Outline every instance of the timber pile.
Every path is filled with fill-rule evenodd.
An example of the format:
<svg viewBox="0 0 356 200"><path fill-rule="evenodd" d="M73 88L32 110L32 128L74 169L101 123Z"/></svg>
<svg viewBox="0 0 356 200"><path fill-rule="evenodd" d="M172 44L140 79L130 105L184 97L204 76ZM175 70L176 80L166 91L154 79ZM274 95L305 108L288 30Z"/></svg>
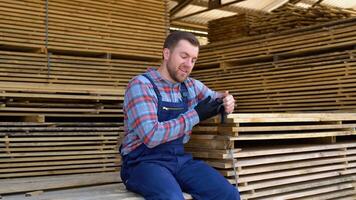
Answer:
<svg viewBox="0 0 356 200"><path fill-rule="evenodd" d="M88 1L78 0L69 2L64 0L51 0L49 4L49 50L53 50L95 52L103 52L130 56L151 57L160 58L162 43L166 34L164 13L165 9L164 1L152 0L137 1L133 2L127 1L109 1L111 0L100 1L92 0Z"/></svg>
<svg viewBox="0 0 356 200"><path fill-rule="evenodd" d="M129 80L134 76L145 71L148 66L157 66L159 62L148 61L130 60L111 58L93 58L73 56L55 55L53 54L48 57L42 54L4 51L0 51L0 92L1 99L0 116L14 116L39 115L63 117L68 116L91 116L96 117L105 116L118 117L122 116L122 102L124 95L124 90Z"/></svg>
<svg viewBox="0 0 356 200"><path fill-rule="evenodd" d="M274 112L297 111L314 111L345 110L356 109L356 50L345 51L321 54L310 56L303 56L295 58L283 59L270 62L259 62L252 64L234 64L221 68L205 69L194 72L194 77L202 81L209 87L219 91L227 90L236 97L237 112Z"/></svg>
<svg viewBox="0 0 356 200"><path fill-rule="evenodd" d="M49 175L47 183L59 177L56 175L63 175L62 187L70 187L68 178L79 180L73 186L116 182L112 178L102 181L101 177L108 175L113 176L113 171L116 177L121 165L118 150L121 140L123 126L121 122L123 118L122 107L125 86L130 79L150 67L157 66L166 32L165 2L157 0L130 1L90 0L55 0L51 1L37 0L11 1L5 0L0 2L0 10L2 14L0 21L0 132L0 182L7 180L15 182L19 185L23 179L32 179ZM12 192L5 184L0 189L7 188L0 193ZM23 187L27 187L32 184L25 181ZM84 179L94 176L100 174L95 178Z"/></svg>
<svg viewBox="0 0 356 200"><path fill-rule="evenodd" d="M46 37L45 28L46 27L45 20L46 11L45 8L45 1L38 0L34 1L12 1L9 0L5 1L1 1L0 4L1 19L0 20L0 33L1 37L0 44L3 48L7 46L19 46L22 48L31 48L40 49L45 46L45 41Z"/></svg>
<svg viewBox="0 0 356 200"><path fill-rule="evenodd" d="M118 171L121 159L118 154L118 150L123 134L123 123L95 122L51 122L40 123L30 122L0 122L0 179L8 178L29 177L48 175L90 173Z"/></svg>
<svg viewBox="0 0 356 200"><path fill-rule="evenodd" d="M73 56L56 55L52 54L48 56L41 54L4 51L0 51L0 80L3 81L58 84L76 85L116 86L125 87L130 79L136 75L146 71L147 67L154 67L158 65L159 62L109 58L96 58Z"/></svg>
<svg viewBox="0 0 356 200"><path fill-rule="evenodd" d="M27 0L25 1L2 1L0 5L2 16L0 23L0 33L3 37L0 44L6 47L16 47L24 49L25 47L39 49L43 51L58 52L80 53L85 54L104 54L109 53L115 55L131 57L146 57L159 59L161 54L162 41L164 40L166 32L165 6L164 1L152 0L147 0L136 2L129 2L117 1L113 2L109 0L100 1L90 0L91 1L77 0L73 1L57 0L49 1L47 8L46 1L38 0L33 1Z"/></svg>
<svg viewBox="0 0 356 200"><path fill-rule="evenodd" d="M231 183L236 183L235 174L237 174L238 185L243 199L263 200L268 199L305 199L312 198L321 199L330 194L335 198L340 197L350 198L356 195L355 187L356 177L356 144L351 141L344 142L340 136L351 135L356 135L356 113L306 113L244 114L230 114L223 125L219 123L219 118L209 120L194 128L191 141L186 146L188 151L192 152L194 157L203 159L222 173ZM322 142L328 140L334 144L312 144L304 141L311 138L317 138ZM340 193L332 194L335 190ZM284 145L277 141L283 141ZM251 142L256 142L252 146Z"/></svg>
<svg viewBox="0 0 356 200"><path fill-rule="evenodd" d="M239 38L247 36L250 36L249 32L251 24L255 20L256 16L253 15L248 13L243 13L245 14L241 14L228 17L221 18L214 20L209 21L208 24L208 41L211 43L215 43L215 42L227 40Z"/></svg>
<svg viewBox="0 0 356 200"><path fill-rule="evenodd" d="M66 86L54 84L19 83L9 82L0 82L1 91L0 96L2 97L0 111L0 116L39 116L56 118L67 117L74 117L78 118L83 117L93 117L97 118L102 117L122 117L122 104L124 93L124 88L107 88L96 86L75 86L70 85Z"/></svg>
<svg viewBox="0 0 356 200"><path fill-rule="evenodd" d="M356 33L356 17L348 19L336 21L318 25L311 26L285 31L279 33L248 37L226 41L217 42L206 45L201 48L198 62L196 67L201 68L214 66L224 62L232 62L236 63L241 62L257 62L263 59L271 59L282 56L287 57L293 57L297 55L308 54L334 49L350 49L355 45Z"/></svg>
<svg viewBox="0 0 356 200"><path fill-rule="evenodd" d="M283 6L275 10L271 13L257 15L248 13L218 19L210 21L208 25L208 36L209 42L213 42L239 38L246 36L254 36L269 33L273 33L286 30L290 30L306 26L343 19L345 19L356 16L356 15L338 8L320 5L320 4L314 7L306 9L288 3Z"/></svg>

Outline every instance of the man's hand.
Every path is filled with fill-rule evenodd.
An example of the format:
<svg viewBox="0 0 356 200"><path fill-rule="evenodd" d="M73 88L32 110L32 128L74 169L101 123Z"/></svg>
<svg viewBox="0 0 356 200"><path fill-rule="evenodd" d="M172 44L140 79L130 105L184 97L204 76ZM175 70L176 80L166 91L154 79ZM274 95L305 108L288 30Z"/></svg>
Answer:
<svg viewBox="0 0 356 200"><path fill-rule="evenodd" d="M210 96L205 99L199 102L194 108L198 114L200 121L204 121L204 120L214 116L218 114L220 112L219 109L221 106L221 102L220 102L212 100Z"/></svg>
<svg viewBox="0 0 356 200"><path fill-rule="evenodd" d="M231 114L234 110L235 105L235 101L234 97L230 94L229 95L229 91L225 91L224 93L220 93L221 97L219 98L223 98L223 103L225 110L225 111L227 114Z"/></svg>

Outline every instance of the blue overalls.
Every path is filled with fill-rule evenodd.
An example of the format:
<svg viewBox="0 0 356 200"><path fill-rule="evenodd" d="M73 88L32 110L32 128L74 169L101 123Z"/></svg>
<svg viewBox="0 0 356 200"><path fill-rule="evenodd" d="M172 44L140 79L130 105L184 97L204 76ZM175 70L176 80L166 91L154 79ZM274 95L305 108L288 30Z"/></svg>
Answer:
<svg viewBox="0 0 356 200"><path fill-rule="evenodd" d="M121 177L128 190L141 194L147 200L184 200L182 190L192 195L195 200L240 200L239 194L236 188L232 185L217 171L202 161L193 160L191 154L184 153L183 137L177 139L157 146L149 149L146 145L142 144L136 149L123 157L123 163L121 171ZM182 101L178 103L162 101L162 98L158 89L151 78L147 74L143 74L151 83L158 99L158 121L161 122L176 118L181 114L188 110L188 91L184 83L181 84L181 89Z"/></svg>

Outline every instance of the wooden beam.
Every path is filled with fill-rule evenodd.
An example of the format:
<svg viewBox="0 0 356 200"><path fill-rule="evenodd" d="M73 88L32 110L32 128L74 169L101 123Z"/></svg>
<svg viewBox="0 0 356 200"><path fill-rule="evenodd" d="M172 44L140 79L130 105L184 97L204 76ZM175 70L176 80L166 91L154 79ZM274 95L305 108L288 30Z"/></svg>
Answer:
<svg viewBox="0 0 356 200"><path fill-rule="evenodd" d="M191 0L181 0L175 7L170 10L170 14L171 18L173 16L183 9L187 6L193 1Z"/></svg>
<svg viewBox="0 0 356 200"><path fill-rule="evenodd" d="M178 20L189 17L196 15L212 10L216 9L220 9L227 6L237 3L244 1L245 0L236 0L231 2L223 4L222 4L213 8L207 8L203 10L199 11L189 14L179 17L178 17L171 19L171 21L176 20Z"/></svg>
<svg viewBox="0 0 356 200"><path fill-rule="evenodd" d="M180 21L175 21L171 22L171 27L179 28L188 29L199 31L207 32L208 30L207 25L205 24L192 23L184 21L182 21L178 20Z"/></svg>
<svg viewBox="0 0 356 200"><path fill-rule="evenodd" d="M312 8L320 4L323 0L319 0L310 7Z"/></svg>

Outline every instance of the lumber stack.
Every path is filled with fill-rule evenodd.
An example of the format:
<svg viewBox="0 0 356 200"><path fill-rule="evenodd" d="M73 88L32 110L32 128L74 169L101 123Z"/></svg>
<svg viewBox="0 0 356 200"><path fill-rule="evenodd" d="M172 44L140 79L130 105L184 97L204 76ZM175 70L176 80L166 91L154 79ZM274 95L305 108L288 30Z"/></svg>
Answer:
<svg viewBox="0 0 356 200"><path fill-rule="evenodd" d="M356 135L356 113L255 113L249 114L239 113L229 115L222 125L219 118L211 119L206 121L193 129L192 139L186 146L187 150L191 152L194 157L203 159L218 170L232 183L237 183L243 199L295 199L322 198L336 191L341 191L331 196L350 198L356 195L355 185L356 181L356 159L355 155L356 146L352 138L348 141L342 136Z"/></svg>
<svg viewBox="0 0 356 200"><path fill-rule="evenodd" d="M0 122L0 179L8 178L29 177L48 175L69 174L108 172L119 171L120 156L118 154L118 149L123 133L123 123L76 122L47 122L43 123L27 122Z"/></svg>
<svg viewBox="0 0 356 200"><path fill-rule="evenodd" d="M109 52L113 54L119 54L131 56L158 57L161 55L161 49L165 34L165 23L164 9L165 11L164 1L150 0L146 0L137 2L123 1L80 1L82 0L72 1L54 0L49 2L49 49L52 50L100 52Z"/></svg>
<svg viewBox="0 0 356 200"><path fill-rule="evenodd" d="M305 9L289 3L288 3L283 6L275 10L270 14L264 14L256 17L253 24L251 23L249 31L249 35L256 35L270 33L302 27L309 26L325 22L327 22L355 17L356 15L346 11L340 8L322 5L321 4Z"/></svg>
<svg viewBox="0 0 356 200"><path fill-rule="evenodd" d="M33 1L28 0L24 1L1 1L0 6L4 16L0 22L1 34L4 38L0 44L10 47L27 48L34 48L46 52L61 52L86 54L90 55L108 53L121 56L154 58L159 59L161 52L162 43L165 37L166 31L166 21L164 13L165 9L164 1L150 0L146 0L138 2L122 1L117 1L113 2L109 0L101 1L96 1L92 0L88 1L80 0L71 1L57 0L49 1L39 0Z"/></svg>
<svg viewBox="0 0 356 200"><path fill-rule="evenodd" d="M123 119L122 106L125 87L130 79L150 67L156 67L160 58L162 45L166 34L167 20L165 14L165 2L157 0L129 1L93 0L76 0L72 1L60 0L32 0L16 1L2 0L0 5L2 15L0 22L0 176L1 182L6 179L17 181L25 177L46 176L75 174L105 174L119 171L120 163L118 148L122 137ZM98 183L92 177L83 184Z"/></svg>
<svg viewBox="0 0 356 200"><path fill-rule="evenodd" d="M338 8L320 5L306 9L297 6L293 4L288 3L270 13L264 14L256 14L246 13L224 18L222 18L210 21L208 25L208 36L209 42L216 42L248 36L260 35L262 34L271 33L303 27L336 20L345 19L356 16L356 15Z"/></svg>
<svg viewBox="0 0 356 200"><path fill-rule="evenodd" d="M159 63L156 61L136 60L109 58L95 58L75 56L56 55L54 54L47 56L43 54L29 53L20 52L0 51L0 80L3 81L19 82L40 83L75 85L85 85L108 86L116 87L115 86L125 87L130 79L136 75L142 73L149 67L156 67Z"/></svg>
<svg viewBox="0 0 356 200"><path fill-rule="evenodd" d="M33 190L28 186L33 184L34 177L43 178L37 182L38 190L45 188L51 189L117 182L121 162L118 150L123 133L123 120L122 105L125 88L129 80L134 76L145 71L147 67L156 67L160 58L162 43L166 34L165 2L156 0L132 1L108 1L80 0L70 1L58 0L50 1L38 0L10 1L0 1L0 10L2 14L0 21L0 134L0 182L9 181L1 186L1 194ZM56 186L48 187L58 175L62 175ZM24 179L31 179L30 183Z"/></svg>
<svg viewBox="0 0 356 200"><path fill-rule="evenodd" d="M351 49L355 45L356 31L356 17L348 19L335 21L322 24L295 29L272 34L267 34L259 36L255 36L242 38L238 38L233 40L217 42L206 45L201 48L197 68L205 68L215 66L220 63L227 62L239 63L244 62L257 62L263 60L268 60L277 59L281 57L293 57L297 55L302 55L325 51L333 49Z"/></svg>
<svg viewBox="0 0 356 200"><path fill-rule="evenodd" d="M356 108L354 75L355 63L355 53L354 49L356 34L356 17L349 19L287 31L276 34L268 34L222 42L218 42L202 47L200 60L197 66L198 70L193 73L194 77L201 80L211 88L217 90L229 90L237 99L237 112L275 112L298 111L325 111L352 110Z"/></svg>
<svg viewBox="0 0 356 200"><path fill-rule="evenodd" d="M22 1L12 1L8 0L6 1L1 1L0 4L1 19L0 20L0 35L1 37L0 44L2 48L11 47L20 47L24 49L42 49L45 45L46 35L45 28L46 30L45 15L46 17L45 0L28 1L30 0Z"/></svg>
<svg viewBox="0 0 356 200"><path fill-rule="evenodd" d="M260 147L259 149L247 148L238 153L237 160L237 170L239 175L238 180L242 186L239 187L243 199L265 200L280 199L323 199L332 197L335 198L345 198L352 199L356 194L356 171L355 142L341 142L336 144L324 145L303 145L283 147L279 146L271 147Z"/></svg>
<svg viewBox="0 0 356 200"><path fill-rule="evenodd" d="M209 43L214 43L220 41L239 38L243 37L250 36L249 30L250 30L251 23L255 20L256 16L248 13L243 13L245 14L240 14L228 17L221 18L209 21L208 24L208 35L207 35Z"/></svg>
<svg viewBox="0 0 356 200"><path fill-rule="evenodd" d="M276 60L276 61L259 62L251 64L233 64L220 67L222 68L205 69L194 72L194 77L202 81L209 87L219 91L229 90L236 98L237 112L274 112L297 111L314 111L345 110L356 109L356 83L355 79L356 71L356 50L347 50L338 52L319 54L311 56L302 56L294 58Z"/></svg>
<svg viewBox="0 0 356 200"><path fill-rule="evenodd" d="M83 116L91 116L96 117L105 116L118 117L122 116L122 104L125 88L129 80L136 75L145 71L148 66L157 66L159 62L108 58L93 58L73 56L55 55L50 55L47 62L47 56L42 54L4 51L0 51L0 96L2 97L0 111L0 116L19 116L38 115L58 117Z"/></svg>
<svg viewBox="0 0 356 200"><path fill-rule="evenodd" d="M89 86L66 86L54 84L49 85L45 84L28 83L0 82L1 91L0 96L2 97L0 111L0 116L28 116L59 117L105 117L118 117L122 116L122 104L124 92L124 89L116 88L110 88Z"/></svg>

